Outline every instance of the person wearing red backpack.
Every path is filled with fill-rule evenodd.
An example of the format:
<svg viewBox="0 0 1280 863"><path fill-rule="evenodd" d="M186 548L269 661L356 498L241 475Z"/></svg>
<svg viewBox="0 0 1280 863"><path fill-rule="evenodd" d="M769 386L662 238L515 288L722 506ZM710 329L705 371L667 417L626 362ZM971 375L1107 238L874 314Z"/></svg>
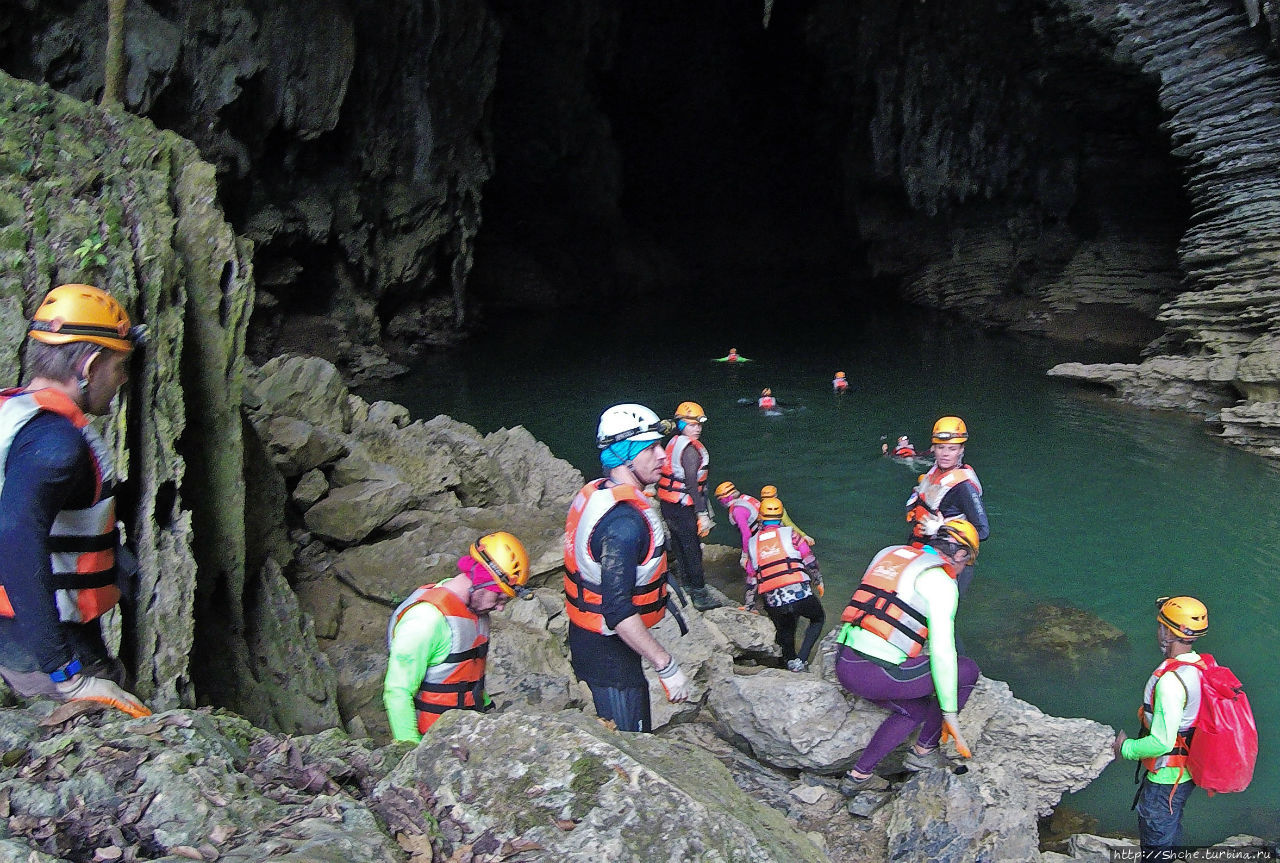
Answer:
<svg viewBox="0 0 1280 863"><path fill-rule="evenodd" d="M1194 733L1201 700L1201 669L1196 665L1202 657L1193 650L1194 643L1208 631L1208 613L1205 604L1188 595L1157 599L1157 641L1165 657L1146 684L1140 715L1145 735L1129 740L1123 730L1118 733L1111 747L1116 758L1141 761L1145 771L1136 801L1143 859L1163 859L1162 854L1180 845L1182 837L1182 814L1187 799L1195 786L1188 768L1189 743Z"/></svg>

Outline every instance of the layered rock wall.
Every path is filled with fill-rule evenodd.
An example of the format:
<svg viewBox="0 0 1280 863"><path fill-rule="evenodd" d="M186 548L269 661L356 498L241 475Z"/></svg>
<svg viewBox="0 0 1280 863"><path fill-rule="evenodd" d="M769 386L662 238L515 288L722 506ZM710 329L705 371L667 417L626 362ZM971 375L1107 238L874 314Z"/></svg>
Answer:
<svg viewBox="0 0 1280 863"><path fill-rule="evenodd" d="M1073 1L1066 4L1083 16L1082 21L1116 38L1116 55L1156 79L1175 153L1184 161L1193 213L1178 252L1185 274L1183 292L1162 308L1158 316L1167 333L1149 349L1153 355L1139 365L1057 367L1054 374L1108 384L1124 398L1152 407L1202 410L1222 422L1227 439L1273 457L1280 457L1280 241L1280 154L1269 144L1280 136L1280 116L1273 107L1280 99L1280 65L1260 37L1257 3L1246 9L1231 1L1114 3Z"/></svg>
<svg viewBox="0 0 1280 863"><path fill-rule="evenodd" d="M1131 342L1136 330L1154 338L1159 330L1149 322L1161 303L1177 295L1178 275L1174 251L1186 208L1178 194L1179 177L1159 132L1152 82L1112 57L1105 36L1066 19L1056 5L977 2L962 4L851 4L831 2L816 5L806 33L812 51L823 60L830 102L846 110L830 120L844 134L844 192L851 230L864 243L874 272L899 278L906 299L985 324L1062 337Z"/></svg>

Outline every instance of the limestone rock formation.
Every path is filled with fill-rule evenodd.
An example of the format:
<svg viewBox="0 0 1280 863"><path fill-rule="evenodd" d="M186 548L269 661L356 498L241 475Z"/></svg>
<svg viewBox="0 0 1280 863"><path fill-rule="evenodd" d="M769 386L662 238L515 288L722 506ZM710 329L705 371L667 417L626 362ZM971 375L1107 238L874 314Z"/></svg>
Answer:
<svg viewBox="0 0 1280 863"><path fill-rule="evenodd" d="M621 734L577 713L532 717L509 712L489 716L455 713L440 719L441 733L431 735L374 790L374 805L403 814L392 826L427 835L430 822L416 814L424 808L421 789L430 789L437 805L455 814L497 845L523 840L553 860L594 862L603 858L631 863L670 860L819 861L825 857L779 813L746 796L716 759L694 746L644 735Z"/></svg>
<svg viewBox="0 0 1280 863"><path fill-rule="evenodd" d="M1274 265L1280 245L1280 154L1258 142L1273 140L1280 131L1280 121L1273 112L1256 108L1280 98L1280 67L1263 50L1251 28L1259 24L1261 11L1257 3L1166 4L1155 2L1128 4L1075 0L1071 5L1115 40L1117 55L1158 80L1160 104L1170 113L1166 121L1176 154L1188 164L1187 188L1193 210L1190 226L1180 242L1179 259L1186 272L1182 292L1157 315L1167 332L1140 365L1124 367L1058 367L1054 372L1112 385L1121 397L1153 406L1212 412L1237 402L1226 438L1266 455L1277 455L1280 438L1264 418L1280 392L1280 372L1275 355L1280 331L1280 270ZM1275 41L1276 9L1271 5L1266 14ZM1195 44L1194 58L1186 53Z"/></svg>
<svg viewBox="0 0 1280 863"><path fill-rule="evenodd" d="M248 246L228 227L219 207L214 172L189 143L129 114L99 110L50 90L0 75L4 113L0 197L8 254L0 256L0 329L13 383L17 383L27 312L55 284L69 281L99 283L123 301L135 321L149 325L151 338L133 375L132 393L105 430L115 446L117 466L131 508L118 512L141 565L138 607L128 628L116 633L137 677L139 693L158 709L193 704L198 696L238 707L262 726L315 731L338 722L332 676L296 612L296 600L280 573L292 553L278 542L284 497L259 518L246 519L246 481L258 502L273 500L267 472L251 470L253 449L244 445L240 413L246 328L254 294Z"/></svg>
<svg viewBox="0 0 1280 863"><path fill-rule="evenodd" d="M312 357L281 356L252 371L246 397L250 420L295 504L293 545L298 551L288 571L304 608L314 616L336 678L336 696L342 720L384 737L387 732L380 687L386 660L386 624L391 611L416 587L456 574L455 562L482 533L509 530L527 546L534 576L550 573L562 564L563 513L584 479L521 427L484 435L445 416L411 423L402 407L383 402L371 405L349 392L332 363ZM547 646L548 619L538 620L539 638L522 637L518 626L503 636L532 660L526 678L509 680L509 699L547 706L579 705L560 648ZM503 680L500 662L494 680Z"/></svg>
<svg viewBox="0 0 1280 863"><path fill-rule="evenodd" d="M223 179L224 201L238 228L255 243L260 305L254 316L253 347L261 359L281 349L306 349L343 361L354 373L375 376L389 370L384 344L412 354L416 345L452 341L468 315L466 284L480 220L481 187L493 170L483 120L494 79L500 33L485 3L247 3L130 3L126 7L126 107L191 140ZM30 3L5 16L7 69L26 77L50 82L77 98L92 100L102 86L103 10L85 5L66 10Z"/></svg>

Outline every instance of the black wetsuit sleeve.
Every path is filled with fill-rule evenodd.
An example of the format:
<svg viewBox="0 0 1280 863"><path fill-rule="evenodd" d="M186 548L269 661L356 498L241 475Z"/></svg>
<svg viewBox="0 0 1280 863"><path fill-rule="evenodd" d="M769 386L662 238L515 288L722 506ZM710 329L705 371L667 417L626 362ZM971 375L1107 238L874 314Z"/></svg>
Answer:
<svg viewBox="0 0 1280 863"><path fill-rule="evenodd" d="M51 564L47 541L55 516L63 509L89 505L93 494L94 472L88 447L79 431L64 417L42 412L25 425L15 437L6 461L4 483L0 503L0 578L14 611L14 618L1 621L0 635L21 653L34 658L40 670L51 673L75 657L62 632L53 591Z"/></svg>
<svg viewBox="0 0 1280 863"><path fill-rule="evenodd" d="M941 504L941 510L944 516L948 516L963 513L965 517L977 529L979 541L986 541L989 535L989 523L981 496L971 482L966 481L954 487L945 495Z"/></svg>
<svg viewBox="0 0 1280 863"><path fill-rule="evenodd" d="M630 506L620 504L616 506L601 519L591 538L592 554L601 563L601 591L603 599L603 614L605 625L614 630L620 622L638 612L632 600L632 593L636 580L636 572L648 549L649 531L644 517Z"/></svg>
<svg viewBox="0 0 1280 863"><path fill-rule="evenodd" d="M682 454L681 459L686 483L690 494L693 500L693 505L695 512L709 512L707 501L705 496L700 489L697 480L701 466L701 457L699 451L694 446L686 446Z"/></svg>

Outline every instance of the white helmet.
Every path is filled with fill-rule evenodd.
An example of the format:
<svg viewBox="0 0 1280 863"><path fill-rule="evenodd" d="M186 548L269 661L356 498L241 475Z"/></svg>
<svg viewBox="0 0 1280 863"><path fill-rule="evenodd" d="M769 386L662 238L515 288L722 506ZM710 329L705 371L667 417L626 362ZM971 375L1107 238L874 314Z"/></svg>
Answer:
<svg viewBox="0 0 1280 863"><path fill-rule="evenodd" d="M603 449L624 440L656 441L661 439L664 425L655 413L643 405L632 403L626 403L613 406L605 410L600 417L597 434L597 447Z"/></svg>

